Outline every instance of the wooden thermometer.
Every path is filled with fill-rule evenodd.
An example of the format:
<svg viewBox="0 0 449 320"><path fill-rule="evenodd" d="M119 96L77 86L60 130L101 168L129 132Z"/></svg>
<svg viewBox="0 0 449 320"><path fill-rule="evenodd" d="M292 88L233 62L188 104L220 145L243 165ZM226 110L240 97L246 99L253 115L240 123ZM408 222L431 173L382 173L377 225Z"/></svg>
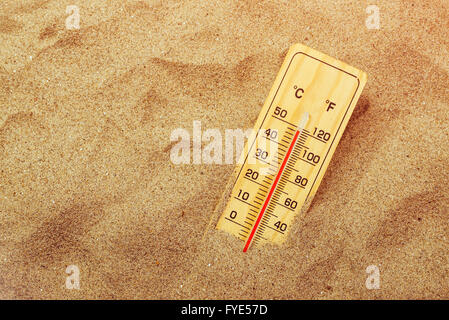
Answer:
<svg viewBox="0 0 449 320"><path fill-rule="evenodd" d="M271 242L280 244L285 241L294 218L298 213L306 211L317 190L368 77L364 72L301 44L297 44L291 47L256 122L254 130L245 147L233 176L230 189L223 203L224 210L216 228L231 233L245 242L243 252L256 243Z"/></svg>

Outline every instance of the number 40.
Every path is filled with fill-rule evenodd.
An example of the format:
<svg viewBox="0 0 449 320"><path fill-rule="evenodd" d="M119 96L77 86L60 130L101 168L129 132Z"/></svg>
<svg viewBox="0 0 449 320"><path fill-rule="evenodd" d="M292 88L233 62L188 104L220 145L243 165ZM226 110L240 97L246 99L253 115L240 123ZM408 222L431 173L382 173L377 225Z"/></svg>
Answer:
<svg viewBox="0 0 449 320"><path fill-rule="evenodd" d="M287 228L287 224L283 223L280 222L282 221L279 221L275 223L274 226L278 229L282 231L285 231Z"/></svg>

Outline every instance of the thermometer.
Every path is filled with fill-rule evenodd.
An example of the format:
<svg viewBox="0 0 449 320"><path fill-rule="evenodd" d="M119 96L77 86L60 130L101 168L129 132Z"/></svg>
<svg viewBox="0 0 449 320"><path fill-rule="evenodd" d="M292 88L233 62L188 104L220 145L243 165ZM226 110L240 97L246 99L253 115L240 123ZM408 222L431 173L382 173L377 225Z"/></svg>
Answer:
<svg viewBox="0 0 449 320"><path fill-rule="evenodd" d="M290 48L273 86L255 124L254 130L245 147L232 177L229 191L222 201L223 211L216 228L233 234L244 242L243 251L259 243L270 242L280 244L286 240L295 216L306 211L318 188L368 77L364 72L299 43Z"/></svg>

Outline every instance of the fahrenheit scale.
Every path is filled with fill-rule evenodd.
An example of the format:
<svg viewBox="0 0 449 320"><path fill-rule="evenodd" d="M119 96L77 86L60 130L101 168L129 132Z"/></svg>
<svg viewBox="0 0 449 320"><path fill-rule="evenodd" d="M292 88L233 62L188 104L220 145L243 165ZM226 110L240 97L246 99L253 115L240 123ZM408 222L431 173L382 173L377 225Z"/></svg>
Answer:
<svg viewBox="0 0 449 320"><path fill-rule="evenodd" d="M344 63L303 45L297 44L290 48L273 86L256 122L252 135L248 140L232 178L229 190L218 207L225 208L217 224L218 229L229 232L245 242L243 252L256 243L271 242L281 244L285 239L296 214L306 211L317 190L364 86L367 78L365 73Z"/></svg>

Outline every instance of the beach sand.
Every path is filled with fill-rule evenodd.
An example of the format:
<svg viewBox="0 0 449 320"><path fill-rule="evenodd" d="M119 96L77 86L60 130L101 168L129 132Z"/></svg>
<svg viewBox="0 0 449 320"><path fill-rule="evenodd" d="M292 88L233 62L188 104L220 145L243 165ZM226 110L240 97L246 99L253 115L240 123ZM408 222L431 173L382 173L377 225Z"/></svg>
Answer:
<svg viewBox="0 0 449 320"><path fill-rule="evenodd" d="M182 1L36 1L1 0L0 11L0 298L50 299L121 298L154 299L198 298L203 299L372 299L449 299L449 127L449 3L443 0L421 1ZM261 246L243 254L243 242L215 228L215 211L234 165L174 165L170 160L171 132L178 127L192 131L193 120L200 120L204 129L252 128L287 51L293 43L302 43L367 72L369 79L308 213L297 219L285 246ZM67 5L77 5L80 10L80 30L66 30ZM369 30L365 24L368 3L380 8L380 29ZM80 269L80 290L66 289L66 269L71 264ZM380 290L368 290L365 282L370 264L380 268Z"/></svg>

